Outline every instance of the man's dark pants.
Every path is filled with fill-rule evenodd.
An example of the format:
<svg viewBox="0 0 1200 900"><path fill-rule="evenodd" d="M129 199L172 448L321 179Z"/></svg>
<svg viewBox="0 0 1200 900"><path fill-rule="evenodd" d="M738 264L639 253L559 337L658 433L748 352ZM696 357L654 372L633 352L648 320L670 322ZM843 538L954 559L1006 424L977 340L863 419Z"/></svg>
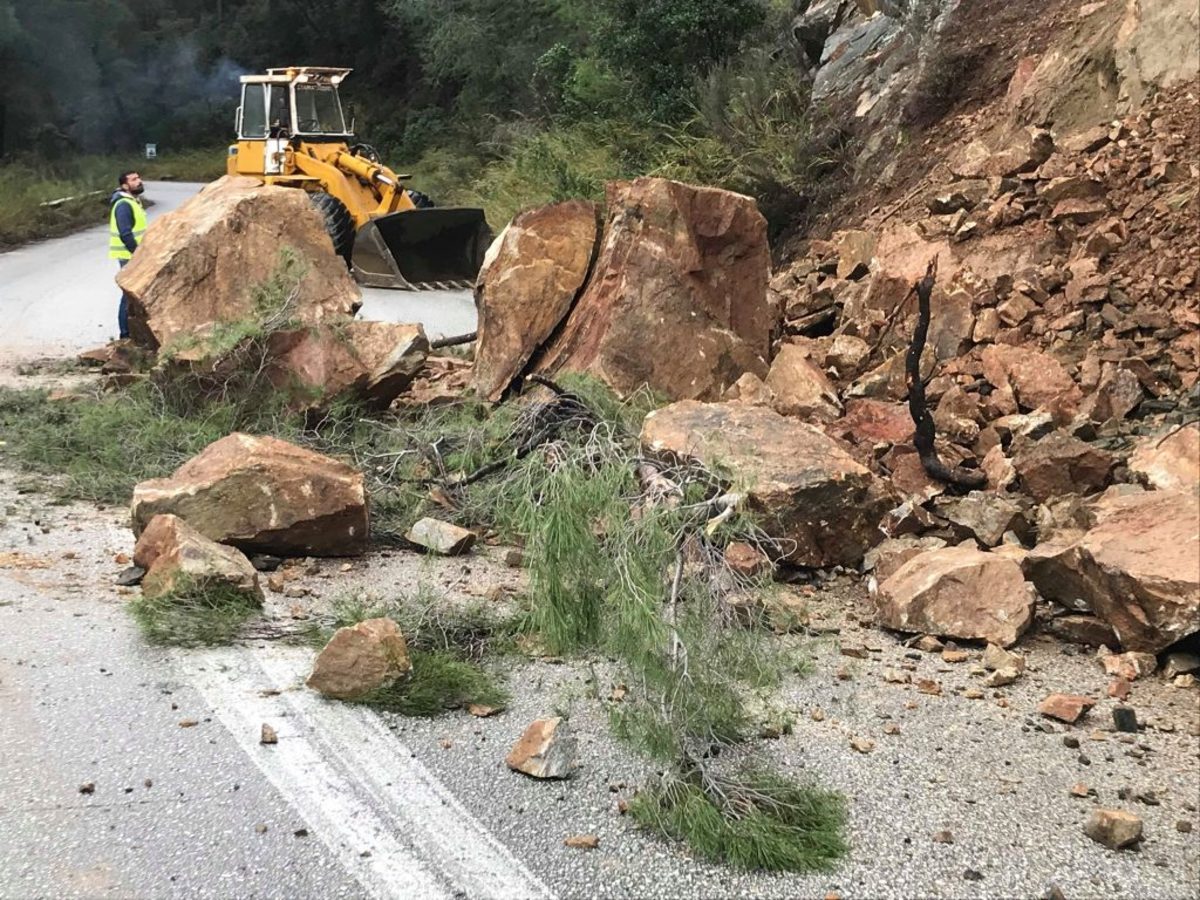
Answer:
<svg viewBox="0 0 1200 900"><path fill-rule="evenodd" d="M119 339L126 339L130 337L128 323L128 298L124 291L122 292L119 304L118 315ZM119 259L119 267L123 269L129 260L125 259Z"/></svg>

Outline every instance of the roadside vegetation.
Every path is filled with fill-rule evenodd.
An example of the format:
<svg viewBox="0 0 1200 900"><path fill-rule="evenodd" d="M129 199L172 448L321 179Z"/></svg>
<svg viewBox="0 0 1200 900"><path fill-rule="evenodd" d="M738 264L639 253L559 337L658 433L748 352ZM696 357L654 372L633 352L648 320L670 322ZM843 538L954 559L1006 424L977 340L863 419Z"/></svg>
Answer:
<svg viewBox="0 0 1200 900"><path fill-rule="evenodd" d="M278 29L277 21L305 22L310 17L301 0L233 5L219 23L189 0L163 0L152 13L126 0L81 0L98 14L61 16L81 46L97 48L75 60L60 61L61 34L44 29L45 12L14 10L9 55L0 32L0 55L16 74L0 87L0 106L14 111L0 138L0 246L55 234L103 218L103 204L85 200L43 209L41 202L109 187L117 170L133 164L152 177L208 180L222 173L239 94L238 75L256 71L269 59L354 67L343 87L343 101L359 140L372 144L396 171L413 174L411 184L443 205L479 205L497 230L522 207L574 197L601 199L605 181L654 174L736 190L756 197L776 237L835 190L846 151L838 131L821 127L809 101L800 50L789 35L792 5L788 0L548 0L516 5L490 0L330 0L319 28ZM67 68L52 87L36 75L52 61ZM164 156L154 163L139 161L141 143L157 142ZM96 71L109 91L95 96ZM89 156L98 147L128 155ZM72 79L72 65L88 71ZM68 0L47 0L52 10Z"/></svg>
<svg viewBox="0 0 1200 900"><path fill-rule="evenodd" d="M129 610L147 641L157 645L188 647L228 644L233 641L243 626L261 611L254 599L228 585L194 583L182 577L170 593L151 598L140 595L129 603Z"/></svg>
<svg viewBox="0 0 1200 900"><path fill-rule="evenodd" d="M136 155L73 156L50 162L28 154L20 154L8 159L0 159L0 250L29 241L54 237L80 229L106 223L108 219L108 198L116 187L117 176L122 171L135 168L148 180L210 181L224 173L225 151L222 146L195 150L155 160L141 159ZM146 196L153 201L153 190Z"/></svg>

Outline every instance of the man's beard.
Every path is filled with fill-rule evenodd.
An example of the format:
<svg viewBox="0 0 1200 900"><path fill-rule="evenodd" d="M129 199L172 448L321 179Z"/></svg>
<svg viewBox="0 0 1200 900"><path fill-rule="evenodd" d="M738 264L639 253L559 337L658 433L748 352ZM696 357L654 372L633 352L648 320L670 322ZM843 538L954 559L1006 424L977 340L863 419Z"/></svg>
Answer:
<svg viewBox="0 0 1200 900"><path fill-rule="evenodd" d="M145 187L144 185L139 185L136 187L130 187L129 191L133 196L138 196L144 193Z"/></svg>

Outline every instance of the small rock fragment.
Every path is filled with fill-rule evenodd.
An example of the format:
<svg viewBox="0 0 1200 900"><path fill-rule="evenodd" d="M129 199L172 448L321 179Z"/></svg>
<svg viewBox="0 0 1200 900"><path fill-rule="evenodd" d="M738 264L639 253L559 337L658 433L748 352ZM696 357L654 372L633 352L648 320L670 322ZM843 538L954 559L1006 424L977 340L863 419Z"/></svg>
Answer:
<svg viewBox="0 0 1200 900"><path fill-rule="evenodd" d="M179 721L178 726L181 728L189 728L197 726L199 724L199 720L188 718Z"/></svg>
<svg viewBox="0 0 1200 900"><path fill-rule="evenodd" d="M860 753L866 754L872 752L875 747L875 741L866 738L853 737L850 742L851 748Z"/></svg>
<svg viewBox="0 0 1200 900"><path fill-rule="evenodd" d="M278 743L278 737L274 728L269 723L262 723L260 738L260 743L273 745Z"/></svg>
<svg viewBox="0 0 1200 900"><path fill-rule="evenodd" d="M508 755L505 761L509 768L535 778L544 779L559 779L568 777L575 760L576 742L567 725L560 716L535 720L527 729Z"/></svg>
<svg viewBox="0 0 1200 900"><path fill-rule="evenodd" d="M501 711L503 707L495 707L482 704L473 703L468 705L468 712L473 716L483 718L490 717Z"/></svg>
<svg viewBox="0 0 1200 900"><path fill-rule="evenodd" d="M948 830L941 830L934 833L931 840L936 843L947 844L955 843L952 832Z"/></svg>
<svg viewBox="0 0 1200 900"><path fill-rule="evenodd" d="M78 789L78 793L89 795L95 793L95 782L88 781L81 784Z"/></svg>
<svg viewBox="0 0 1200 900"><path fill-rule="evenodd" d="M1126 811L1101 808L1092 811L1084 827L1085 834L1093 840L1113 850L1121 849L1138 841L1142 836L1143 824L1139 817Z"/></svg>
<svg viewBox="0 0 1200 900"><path fill-rule="evenodd" d="M425 517L416 522L405 536L407 540L436 554L448 556L460 555L470 549L477 540L476 532L430 517Z"/></svg>
<svg viewBox="0 0 1200 900"><path fill-rule="evenodd" d="M1118 731L1128 733L1136 733L1139 729L1138 722L1135 710L1129 707L1123 706L1119 706L1114 708L1112 712L1114 723Z"/></svg>
<svg viewBox="0 0 1200 900"><path fill-rule="evenodd" d="M1095 705L1096 700L1084 696L1055 693L1048 696L1038 705L1038 712L1045 716L1071 724L1075 723L1085 712Z"/></svg>
<svg viewBox="0 0 1200 900"><path fill-rule="evenodd" d="M1143 676L1147 676L1153 673L1157 667L1157 659L1153 653L1131 651L1123 653L1104 656L1101 661L1107 674L1119 677L1131 682Z"/></svg>
<svg viewBox="0 0 1200 900"><path fill-rule="evenodd" d="M564 839L564 845L571 848L591 850L599 847L599 837L593 834L586 834L570 836Z"/></svg>

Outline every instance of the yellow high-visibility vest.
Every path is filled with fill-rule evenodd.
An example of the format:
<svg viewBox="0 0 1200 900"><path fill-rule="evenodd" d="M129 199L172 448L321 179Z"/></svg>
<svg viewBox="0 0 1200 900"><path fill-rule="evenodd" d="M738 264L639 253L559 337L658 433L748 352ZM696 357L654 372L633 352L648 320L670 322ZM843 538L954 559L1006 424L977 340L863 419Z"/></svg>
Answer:
<svg viewBox="0 0 1200 900"><path fill-rule="evenodd" d="M117 223L116 215L117 207L123 203L127 203L131 206L134 218L133 235L135 242L140 245L147 226L147 219L145 210L140 203L130 196L121 196L112 206L110 213L110 238L109 259L127 260L131 258L132 253L124 244L121 239Z"/></svg>

